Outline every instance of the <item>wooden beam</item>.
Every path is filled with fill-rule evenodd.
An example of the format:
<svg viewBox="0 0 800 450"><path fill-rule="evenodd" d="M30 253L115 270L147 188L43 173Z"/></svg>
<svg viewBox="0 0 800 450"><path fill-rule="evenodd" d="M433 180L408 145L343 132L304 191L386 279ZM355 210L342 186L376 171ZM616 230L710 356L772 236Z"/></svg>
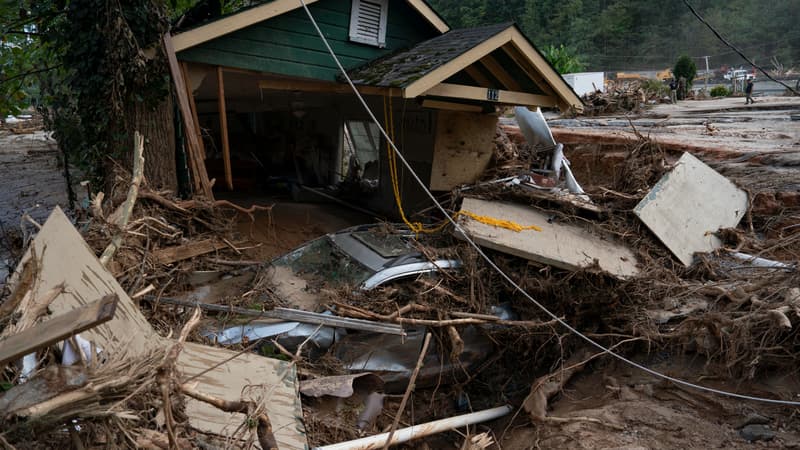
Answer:
<svg viewBox="0 0 800 450"><path fill-rule="evenodd" d="M188 83L186 85L187 91L187 95L192 116L195 127L194 130L196 134L199 145L200 155L204 161L206 158L206 155L202 135L197 112L197 108L192 90ZM181 61L181 69L184 80L189 80L188 73L189 69L187 63Z"/></svg>
<svg viewBox="0 0 800 450"><path fill-rule="evenodd" d="M352 89L348 84L342 83L319 81L306 80L283 78L271 78L263 78L259 83L259 88L267 90L313 92L343 94L352 94ZM363 86L355 85L359 92L366 95L373 95L401 97L403 91L399 88L368 86Z"/></svg>
<svg viewBox="0 0 800 450"><path fill-rule="evenodd" d="M491 87L495 87L493 82L489 78L484 75L480 69L473 64L468 66L464 68L464 71L474 80L480 85L487 88Z"/></svg>
<svg viewBox="0 0 800 450"><path fill-rule="evenodd" d="M214 199L204 162L202 146L202 142L192 130L197 130L189 101L190 93L186 85L185 79L176 57L170 34L166 33L163 38L164 46L168 59L171 77L172 77L178 99L187 139L187 156L195 185L195 192L199 192L210 200Z"/></svg>
<svg viewBox="0 0 800 450"><path fill-rule="evenodd" d="M193 241L187 244L168 247L152 252L152 256L158 264L168 264L206 254L219 249L226 248L227 244L219 242L214 239L206 239L199 241Z"/></svg>
<svg viewBox="0 0 800 450"><path fill-rule="evenodd" d="M511 25L508 28L502 31L455 58L444 64L407 86L404 91L404 96L408 98L414 98L422 94L466 67L474 63L509 41L515 26Z"/></svg>
<svg viewBox="0 0 800 450"><path fill-rule="evenodd" d="M422 103L423 107L436 109L457 111L472 112L482 112L484 108L478 105L473 105L428 99L424 99Z"/></svg>
<svg viewBox="0 0 800 450"><path fill-rule="evenodd" d="M423 15L428 22L441 33L445 33L451 29L434 10L423 0L407 0L407 3L415 9L422 15Z"/></svg>
<svg viewBox="0 0 800 450"><path fill-rule="evenodd" d="M547 95L555 96L555 93L547 81L531 63L513 44L510 43L503 46L502 48L510 58L512 58L531 80Z"/></svg>
<svg viewBox="0 0 800 450"><path fill-rule="evenodd" d="M233 190L233 184L229 143L228 132L226 106L224 88L224 79L222 67L217 66L218 96L218 106L223 154L223 161L226 185L229 190Z"/></svg>
<svg viewBox="0 0 800 450"><path fill-rule="evenodd" d="M511 31L511 41L516 48L531 61L548 82L559 98L559 102L562 108L566 106L572 107L579 111L583 110L583 103L571 88L538 51L533 46L523 34L519 30L514 27Z"/></svg>
<svg viewBox="0 0 800 450"><path fill-rule="evenodd" d="M115 294L109 294L99 300L56 317L34 326L0 341L0 367L9 362L42 348L46 347L110 320L114 317L119 296Z"/></svg>
<svg viewBox="0 0 800 450"><path fill-rule="evenodd" d="M489 89L485 88L446 83L442 83L422 94L430 97L431 96L457 98L469 100L488 101L488 93ZM551 107L556 106L557 100L553 97L525 93L512 91L498 90L498 100L493 103L527 106L536 106Z"/></svg>
<svg viewBox="0 0 800 450"><path fill-rule="evenodd" d="M521 87L519 83L500 65L494 57L490 55L485 55L479 62L486 67L493 76L502 83L505 89L513 91L520 91Z"/></svg>
<svg viewBox="0 0 800 450"><path fill-rule="evenodd" d="M267 319L277 319L344 328L349 329L405 336L404 330L401 325L378 322L367 320L328 315L300 310L279 307L266 311L262 311L232 306L203 303L187 300L150 296L143 296L143 300L158 304L166 304L190 307L197 307L204 310Z"/></svg>
<svg viewBox="0 0 800 450"><path fill-rule="evenodd" d="M299 0L276 0L271 2L224 17L174 36L175 50L178 52L262 21L272 18L301 7ZM315 3L319 0L305 0L306 5Z"/></svg>

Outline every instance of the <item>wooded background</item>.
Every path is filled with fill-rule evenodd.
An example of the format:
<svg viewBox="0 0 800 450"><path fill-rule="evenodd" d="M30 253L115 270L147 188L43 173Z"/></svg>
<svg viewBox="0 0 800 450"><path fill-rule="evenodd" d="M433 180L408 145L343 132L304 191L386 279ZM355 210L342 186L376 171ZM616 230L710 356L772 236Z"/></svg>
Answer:
<svg viewBox="0 0 800 450"><path fill-rule="evenodd" d="M660 69L672 67L681 53L694 57L699 69L705 69L705 63L700 57L708 55L711 69L727 65L738 66L746 63L734 52L719 41L707 27L694 17L683 1L616 0L428 0L454 29L513 20L540 49L563 44L578 54L586 70L607 71ZM796 0L747 1L743 0L690 0L691 5L724 36L764 69L773 69L772 58L786 68L800 65L800 2Z"/></svg>

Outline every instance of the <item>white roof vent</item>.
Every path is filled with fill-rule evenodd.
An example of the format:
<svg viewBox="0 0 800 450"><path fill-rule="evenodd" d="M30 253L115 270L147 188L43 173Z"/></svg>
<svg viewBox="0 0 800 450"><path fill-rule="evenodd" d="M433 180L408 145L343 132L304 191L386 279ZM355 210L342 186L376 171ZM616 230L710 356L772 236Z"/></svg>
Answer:
<svg viewBox="0 0 800 450"><path fill-rule="evenodd" d="M381 47L385 47L386 29L388 10L388 0L352 0L352 5L349 36L351 41Z"/></svg>

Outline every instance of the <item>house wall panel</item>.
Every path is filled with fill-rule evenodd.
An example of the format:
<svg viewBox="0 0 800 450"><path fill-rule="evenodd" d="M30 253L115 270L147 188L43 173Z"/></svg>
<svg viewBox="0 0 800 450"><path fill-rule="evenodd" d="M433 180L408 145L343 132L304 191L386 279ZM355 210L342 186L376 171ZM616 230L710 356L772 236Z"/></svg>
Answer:
<svg viewBox="0 0 800 450"><path fill-rule="evenodd" d="M431 190L449 190L462 184L475 182L486 169L491 159L493 152L493 140L495 135L498 118L492 115L463 112L439 111L430 183Z"/></svg>
<svg viewBox="0 0 800 450"><path fill-rule="evenodd" d="M330 81L336 81L339 71L303 10L297 9L282 15L217 38L180 52L177 57L183 61L215 65ZM309 6L322 31L346 69L357 67L374 59L438 35L437 31L403 0L392 0L389 7L386 47L382 48L349 42L350 0L328 0L315 3Z"/></svg>

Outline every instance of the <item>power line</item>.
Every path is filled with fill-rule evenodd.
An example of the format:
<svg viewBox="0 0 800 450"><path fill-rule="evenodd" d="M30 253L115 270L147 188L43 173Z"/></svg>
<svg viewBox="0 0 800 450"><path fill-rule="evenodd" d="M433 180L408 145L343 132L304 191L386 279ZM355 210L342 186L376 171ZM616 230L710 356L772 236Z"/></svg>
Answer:
<svg viewBox="0 0 800 450"><path fill-rule="evenodd" d="M696 17L712 31L719 39L723 43L734 51L752 66L756 68L764 74L768 78L773 81L782 85L797 96L800 96L798 92L788 85L774 78L770 75L761 67L757 65L743 54L740 50L730 43L710 24L704 19L697 12L687 0L683 0L684 3Z"/></svg>
<svg viewBox="0 0 800 450"><path fill-rule="evenodd" d="M734 393L699 385L664 374L635 362L615 352L582 333L567 323L536 300L490 259L445 209L428 188L396 146L376 117L352 81L314 19L304 0L299 0L316 31L344 77L363 107L397 156L408 170L412 177L443 215L487 263L507 282L544 313L574 334L606 354L652 375L684 386L703 391L710 392L739 399L794 406L800 406L800 402L757 397Z"/></svg>

